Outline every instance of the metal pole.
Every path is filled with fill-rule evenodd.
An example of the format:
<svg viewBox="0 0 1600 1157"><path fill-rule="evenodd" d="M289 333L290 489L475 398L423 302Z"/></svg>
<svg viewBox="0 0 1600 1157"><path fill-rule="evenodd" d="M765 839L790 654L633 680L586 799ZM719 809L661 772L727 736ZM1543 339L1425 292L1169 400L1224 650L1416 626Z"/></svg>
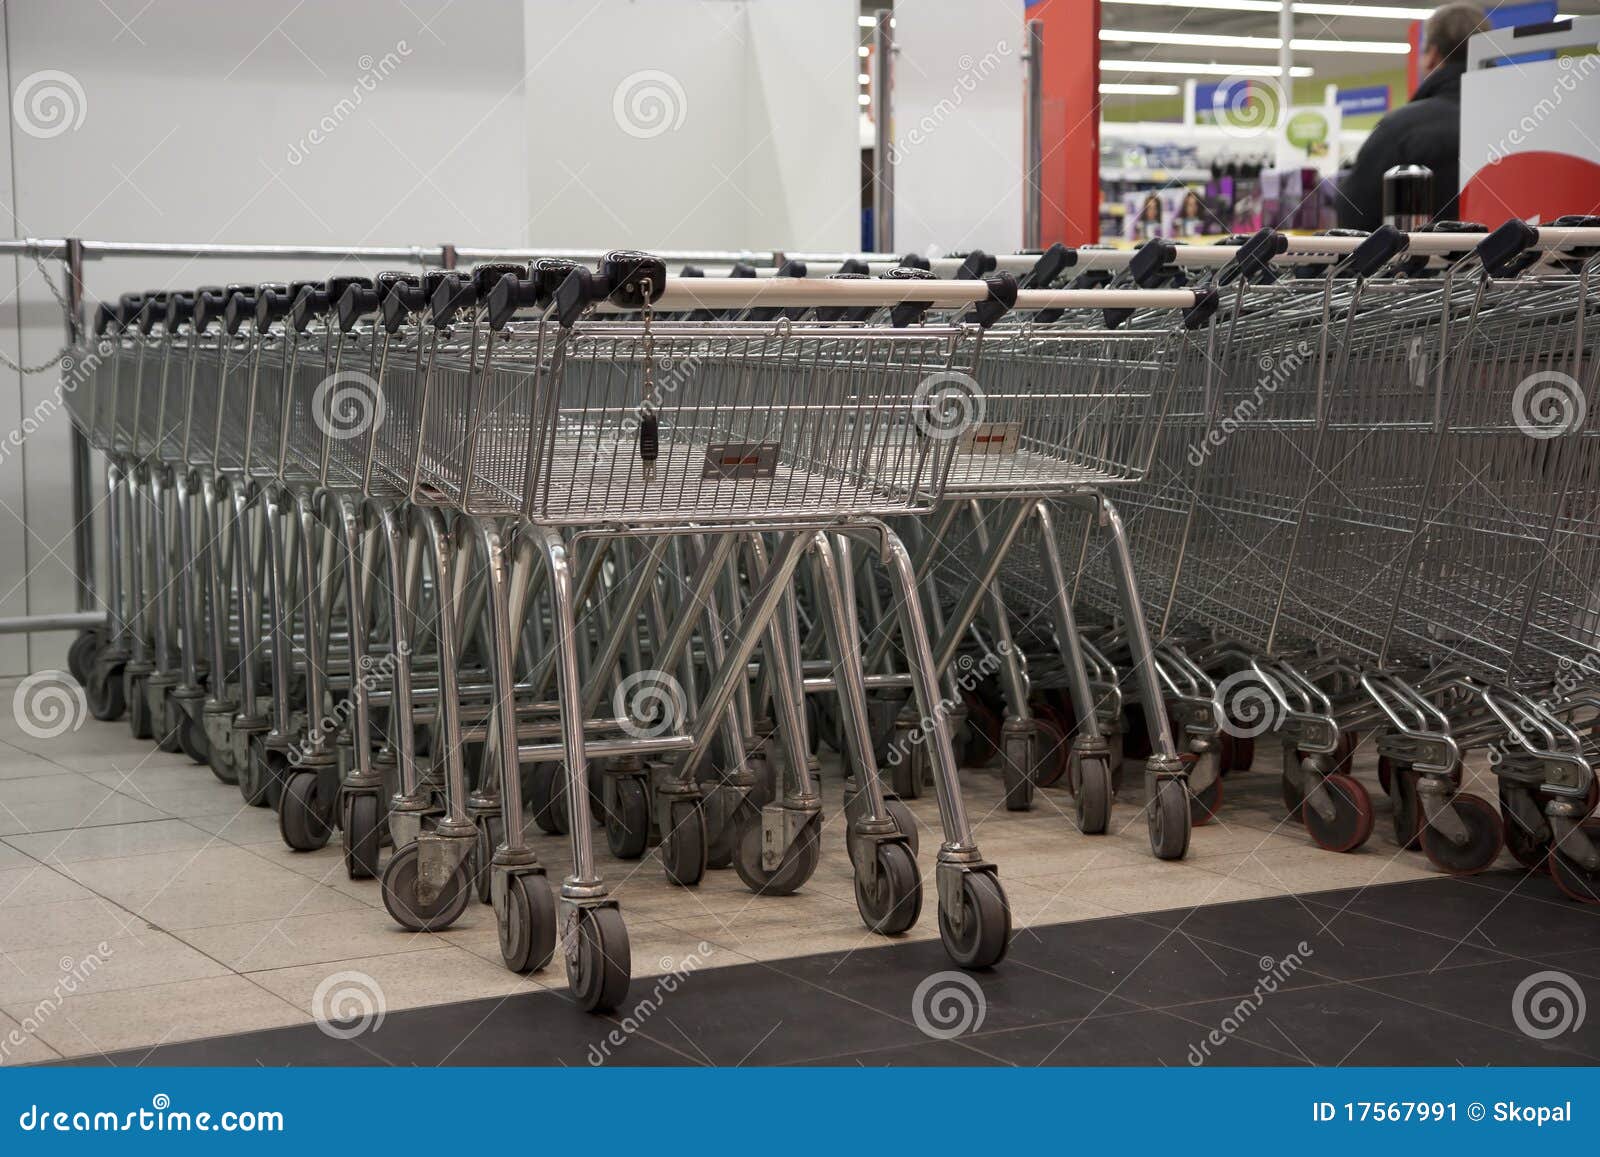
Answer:
<svg viewBox="0 0 1600 1157"><path fill-rule="evenodd" d="M874 247L880 252L894 252L893 206L892 59L894 48L891 9L878 9L874 15L876 22L874 33L873 90L875 130L873 172Z"/></svg>
<svg viewBox="0 0 1600 1157"><path fill-rule="evenodd" d="M1041 247L1042 213L1042 195L1041 170L1043 158L1042 139L1042 106L1043 20L1027 20L1025 59L1025 158L1026 171L1023 241L1024 249L1037 249Z"/></svg>
<svg viewBox="0 0 1600 1157"><path fill-rule="evenodd" d="M1294 23L1293 6L1295 0L1283 0L1279 15L1279 32L1280 44L1278 56L1279 70L1279 122L1286 123L1288 116L1288 110L1293 101L1292 69L1294 56L1292 43Z"/></svg>
<svg viewBox="0 0 1600 1157"><path fill-rule="evenodd" d="M96 608L95 541L92 495L94 488L91 473L92 454L84 432L74 423L69 433L69 461L73 526L73 561L76 583L76 606L81 611L90 611ZM68 346L79 343L84 331L83 242L71 237L65 244L66 295L68 305L66 323Z"/></svg>

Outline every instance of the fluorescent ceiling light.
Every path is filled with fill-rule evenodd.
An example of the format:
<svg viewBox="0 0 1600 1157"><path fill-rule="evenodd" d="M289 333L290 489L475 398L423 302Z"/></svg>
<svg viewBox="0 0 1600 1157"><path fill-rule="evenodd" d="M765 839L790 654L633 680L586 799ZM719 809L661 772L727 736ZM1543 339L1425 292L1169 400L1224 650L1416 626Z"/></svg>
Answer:
<svg viewBox="0 0 1600 1157"><path fill-rule="evenodd" d="M1157 61L1153 60L1103 60L1099 63L1102 71L1145 73L1167 73L1175 75L1238 77L1277 77L1282 74L1276 65L1235 64ZM1309 77L1315 74L1310 67L1292 66L1291 76L1297 78Z"/></svg>
<svg viewBox="0 0 1600 1157"><path fill-rule="evenodd" d="M1150 44L1172 44L1195 47L1277 50L1281 47L1281 38L1275 37L1102 29L1099 34L1100 40ZM1407 54L1410 46L1405 42L1373 41L1355 41L1336 39L1295 39L1291 41L1293 51L1386 54Z"/></svg>
<svg viewBox="0 0 1600 1157"><path fill-rule="evenodd" d="M858 96L858 103L862 106L868 106L871 102L871 97L867 94L863 93Z"/></svg>
<svg viewBox="0 0 1600 1157"><path fill-rule="evenodd" d="M871 78L869 74L865 73L858 74L858 82L862 85L866 85L870 84Z"/></svg>
<svg viewBox="0 0 1600 1157"><path fill-rule="evenodd" d="M862 16L858 17L858 25L863 28L872 28L876 26L876 22L875 18L868 16Z"/></svg>
<svg viewBox="0 0 1600 1157"><path fill-rule="evenodd" d="M1178 95L1182 90L1176 85L1127 83L1100 83L1099 88L1100 95Z"/></svg>
<svg viewBox="0 0 1600 1157"><path fill-rule="evenodd" d="M862 57L866 57L870 55L870 49L866 46L863 45L858 48L858 56Z"/></svg>

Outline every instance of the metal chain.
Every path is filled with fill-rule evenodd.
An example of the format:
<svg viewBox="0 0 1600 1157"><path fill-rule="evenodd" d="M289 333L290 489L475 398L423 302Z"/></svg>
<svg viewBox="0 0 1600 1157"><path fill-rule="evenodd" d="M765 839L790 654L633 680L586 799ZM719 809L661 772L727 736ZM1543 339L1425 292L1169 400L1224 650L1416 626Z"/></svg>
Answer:
<svg viewBox="0 0 1600 1157"><path fill-rule="evenodd" d="M71 352L71 346L64 346L56 355L47 361L31 366L25 365L9 357L4 351L0 349L0 364L13 371L26 375L38 374L54 368L68 358ZM50 274L41 260L36 256L32 259L51 294L62 308L63 314L70 318L71 308L65 297L57 287Z"/></svg>
<svg viewBox="0 0 1600 1157"><path fill-rule="evenodd" d="M643 334L642 339L644 364L642 373L643 399L640 409L641 417L652 413L654 358L654 338L652 329L653 313L653 286L650 279L646 278L642 283L643 300L642 309Z"/></svg>

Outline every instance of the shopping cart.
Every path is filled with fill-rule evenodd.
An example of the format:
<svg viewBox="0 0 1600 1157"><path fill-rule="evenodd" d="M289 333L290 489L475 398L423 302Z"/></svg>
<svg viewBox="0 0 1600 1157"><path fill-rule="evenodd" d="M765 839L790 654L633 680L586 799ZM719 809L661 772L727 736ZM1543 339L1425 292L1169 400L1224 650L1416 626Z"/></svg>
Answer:
<svg viewBox="0 0 1600 1157"><path fill-rule="evenodd" d="M732 807L734 866L760 892L795 890L815 868L821 804L805 771L804 725L793 681L799 651L784 599L808 550L837 578L849 538L865 539L885 554L892 575L906 582L910 558L880 517L928 509L941 491L952 456L924 431L918 385L929 374L973 367L981 331L976 325L894 327L805 323L659 320L654 311L747 310L760 306L890 305L907 299L897 284L791 283L774 302L770 282L723 279L670 283L660 263L640 255L614 255L597 271L573 270L556 286L511 274L430 335L402 371L381 381L388 417L369 432L373 474L408 484L412 503L459 510L483 545L494 639L489 657L502 804L508 816L520 813L519 766L560 764L574 869L561 888L563 941L577 999L590 1008L613 1005L627 985L626 934L590 848L589 759L608 759L601 796L609 827L631 837L656 827L670 877L691 884L704 869L707 843L700 773L760 643L786 757L781 799L764 807ZM628 715L596 718L591 709L623 684L612 673L650 587L620 606L587 674L578 665L577 607L597 589L606 554L629 542L653 566L685 537L705 546L690 589L712 591L741 551L745 593L719 611L738 626L693 705L653 735L628 734ZM1004 950L1008 924L1004 899L967 826L946 734L934 729L945 840L940 855L941 932L958 963L991 964ZM537 862L514 822L494 855L490 879L508 965L539 967L556 943ZM900 830L877 798L857 828L858 901L869 927L901 931L920 909L920 885ZM398 918L433 915L440 897L458 895L473 827L448 816L394 856L384 874L385 901ZM542 555L555 661L523 664L518 653L533 586L508 583L502 568L507 534L522 578ZM675 668L707 603L692 597L650 637L655 674ZM934 699L925 626L913 601L901 612L919 698L932 718ZM866 747L850 639L851 617L837 615L844 712L858 747ZM441 598L450 592L452 552L441 515L426 515ZM943 285L934 296L952 305L988 299L992 287L981 281ZM441 710L457 699L445 673L455 645L444 637L456 616L440 609ZM671 362L695 367L670 391L655 390L657 367ZM521 696L539 696L554 675L555 710ZM431 316L444 319L438 294L464 292L458 283L437 289ZM446 717L446 748L459 741Z"/></svg>
<svg viewBox="0 0 1600 1157"><path fill-rule="evenodd" d="M1474 268L1495 272L1506 264L1481 237L1409 239L1416 250L1462 248L1468 256L1434 278L1376 276L1408 258L1406 238L1387 235L1363 240L1340 275L1243 288L1230 314L1230 361L1209 429L1225 414L1233 429L1190 455L1196 496L1186 514L1163 630L1194 626L1225 642L1213 654L1232 652L1286 740L1285 800L1325 847L1359 846L1372 826L1365 788L1346 775L1350 731L1376 725L1379 755L1406 773L1396 777L1396 830L1402 845L1417 840L1443 866L1466 871L1491 861L1499 846L1493 810L1454 790L1459 751L1473 720L1453 717L1430 700L1460 674L1428 675L1446 660L1480 679L1503 678L1510 652L1499 629L1481 614L1470 628L1461 623L1463 609L1509 608L1511 634L1529 607L1515 563L1528 552L1505 522L1458 509L1447 468L1475 458L1456 447L1489 447L1494 432L1511 424L1510 390L1462 392L1465 368L1496 364L1491 347L1511 354L1501 365L1526 367L1537 340L1512 341L1484 326L1483 298L1497 283ZM1570 342L1584 329L1552 306L1571 290L1544 276L1503 287L1521 305L1522 324ZM1480 399L1500 417L1453 424L1451 407L1464 395ZM1295 371L1263 388L1250 377L1294 360ZM1419 601L1414 581L1435 575L1443 590ZM1495 453L1516 464L1527 452L1502 445ZM1443 534L1436 511L1456 511ZM1534 247L1534 265L1557 238ZM1309 486L1284 485L1310 470Z"/></svg>

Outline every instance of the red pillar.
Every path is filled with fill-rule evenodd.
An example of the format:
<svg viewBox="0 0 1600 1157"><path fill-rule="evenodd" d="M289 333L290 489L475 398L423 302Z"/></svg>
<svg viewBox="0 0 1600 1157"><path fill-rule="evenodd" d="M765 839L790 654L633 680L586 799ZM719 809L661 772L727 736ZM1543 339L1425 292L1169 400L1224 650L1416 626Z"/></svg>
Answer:
<svg viewBox="0 0 1600 1157"><path fill-rule="evenodd" d="M1101 25L1100 0L1038 0L1027 8L1027 18L1043 20L1042 103L1041 242L1046 246L1058 241L1073 246L1099 242L1100 166L1099 32Z"/></svg>
<svg viewBox="0 0 1600 1157"><path fill-rule="evenodd" d="M1423 45L1424 25L1420 20L1411 24L1408 40L1409 50L1407 64L1407 90L1404 98L1408 101L1420 82L1420 55Z"/></svg>

